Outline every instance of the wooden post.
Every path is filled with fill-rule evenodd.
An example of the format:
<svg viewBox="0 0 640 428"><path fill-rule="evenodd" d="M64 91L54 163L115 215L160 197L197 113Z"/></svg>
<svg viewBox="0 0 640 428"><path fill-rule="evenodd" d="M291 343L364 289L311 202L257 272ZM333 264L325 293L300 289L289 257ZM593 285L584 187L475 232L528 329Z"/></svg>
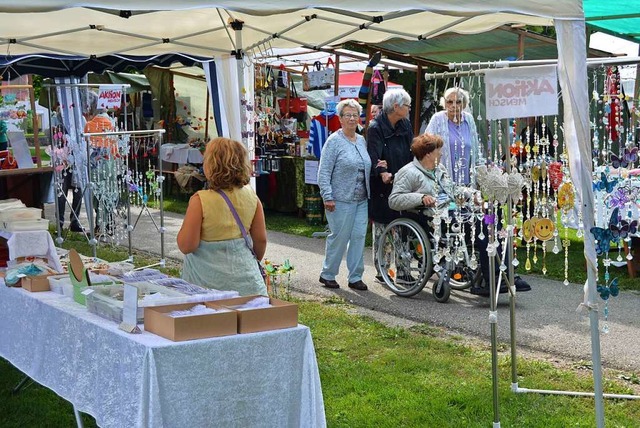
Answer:
<svg viewBox="0 0 640 428"><path fill-rule="evenodd" d="M28 80L30 99L30 106L32 114L33 127L34 143L36 159L36 164L39 169L41 166L41 159L40 146L38 137L39 131L39 126L36 108L35 103L35 94L33 86L33 80L32 75L28 75Z"/></svg>
<svg viewBox="0 0 640 428"><path fill-rule="evenodd" d="M334 65L335 63L334 88L334 96L338 96L339 94L339 76L340 60L340 56L341 55L337 54L335 56L335 60Z"/></svg>
<svg viewBox="0 0 640 428"><path fill-rule="evenodd" d="M521 31L518 35L518 55L517 59L520 60L524 60L525 50L525 34Z"/></svg>

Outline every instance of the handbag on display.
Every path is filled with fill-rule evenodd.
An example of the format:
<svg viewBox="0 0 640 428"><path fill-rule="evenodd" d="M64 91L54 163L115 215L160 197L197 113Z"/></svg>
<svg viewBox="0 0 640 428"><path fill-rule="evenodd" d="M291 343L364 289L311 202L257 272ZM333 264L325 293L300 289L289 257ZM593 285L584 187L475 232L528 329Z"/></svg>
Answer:
<svg viewBox="0 0 640 428"><path fill-rule="evenodd" d="M329 56L326 66L324 70L324 77L323 79L324 85L328 85L327 88L331 87L335 82L335 65L333 59Z"/></svg>
<svg viewBox="0 0 640 428"><path fill-rule="evenodd" d="M310 88L311 90L318 89L328 89L331 85L327 85L325 82L326 71L320 61L315 61L313 65L312 70L308 72Z"/></svg>
<svg viewBox="0 0 640 428"><path fill-rule="evenodd" d="M228 196L221 190L216 190L226 202L240 230L245 241L247 247L256 260L259 268L260 273L266 284L267 276L266 272L258 259L254 251L249 238L246 230L243 224L240 219L238 214Z"/></svg>
<svg viewBox="0 0 640 428"><path fill-rule="evenodd" d="M306 113L308 108L307 97L299 97L296 90L295 85L292 84L291 95L292 95L289 99L289 105L287 109L287 99L285 98L278 99L279 108L282 115L296 116L302 113Z"/></svg>

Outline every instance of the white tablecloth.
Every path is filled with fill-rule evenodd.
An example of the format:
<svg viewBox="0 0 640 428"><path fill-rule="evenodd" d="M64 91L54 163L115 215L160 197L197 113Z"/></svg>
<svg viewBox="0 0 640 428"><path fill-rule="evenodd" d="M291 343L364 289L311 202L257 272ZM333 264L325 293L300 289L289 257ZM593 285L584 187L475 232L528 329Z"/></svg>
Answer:
<svg viewBox="0 0 640 428"><path fill-rule="evenodd" d="M50 267L54 269L58 272L62 272L63 270L54 242L48 230L34 231L8 232L4 230L0 232L0 237L7 239L7 245L9 252L9 260L15 260L20 257L29 257L33 256L46 258Z"/></svg>
<svg viewBox="0 0 640 428"><path fill-rule="evenodd" d="M147 332L134 336L119 330L115 324L94 315L70 299L51 292L31 293L18 288L8 288L0 280L0 355L39 383L51 389L75 405L77 410L93 415L101 427L326 427L323 401L316 359L309 329L305 326L268 332L182 342L173 342Z"/></svg>
<svg viewBox="0 0 640 428"><path fill-rule="evenodd" d="M179 164L193 163L198 164L203 163L203 156L201 151L197 148L193 148L188 144L174 144L168 143L162 145L160 149L160 156L163 161Z"/></svg>

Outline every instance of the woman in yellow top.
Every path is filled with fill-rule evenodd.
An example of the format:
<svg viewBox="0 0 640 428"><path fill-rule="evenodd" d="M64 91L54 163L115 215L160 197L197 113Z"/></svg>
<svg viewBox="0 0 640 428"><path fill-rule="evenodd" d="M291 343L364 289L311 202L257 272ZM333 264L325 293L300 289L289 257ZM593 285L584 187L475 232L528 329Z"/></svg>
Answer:
<svg viewBox="0 0 640 428"><path fill-rule="evenodd" d="M256 260L247 246L234 217L225 201L217 191L222 190L230 199L253 242L253 249L257 258L261 260L265 253L267 242L266 228L262 204L249 184L250 176L250 168L247 151L241 143L225 138L215 138L207 144L204 156L204 170L208 183L208 189L199 191L191 197L177 241L180 251L185 254L182 276L186 281L199 285L220 290L236 290L242 295L267 294L266 286L259 270Z"/></svg>

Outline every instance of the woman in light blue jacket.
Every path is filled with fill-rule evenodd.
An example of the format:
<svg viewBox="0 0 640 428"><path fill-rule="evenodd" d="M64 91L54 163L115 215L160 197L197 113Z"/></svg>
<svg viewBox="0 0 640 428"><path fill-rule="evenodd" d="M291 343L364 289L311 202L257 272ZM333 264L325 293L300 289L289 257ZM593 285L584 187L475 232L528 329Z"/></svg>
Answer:
<svg viewBox="0 0 640 428"><path fill-rule="evenodd" d="M318 183L323 201L330 232L326 242L325 257L319 280L326 288L340 288L336 278L345 250L347 253L348 283L350 288L358 290L367 290L367 286L362 280L364 269L364 245L368 219L368 199L370 195L369 185L371 162L364 138L356 133L362 111L361 107L354 99L346 99L337 104L336 110L341 122L342 128L331 135L323 146L318 171Z"/></svg>

